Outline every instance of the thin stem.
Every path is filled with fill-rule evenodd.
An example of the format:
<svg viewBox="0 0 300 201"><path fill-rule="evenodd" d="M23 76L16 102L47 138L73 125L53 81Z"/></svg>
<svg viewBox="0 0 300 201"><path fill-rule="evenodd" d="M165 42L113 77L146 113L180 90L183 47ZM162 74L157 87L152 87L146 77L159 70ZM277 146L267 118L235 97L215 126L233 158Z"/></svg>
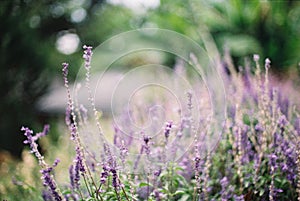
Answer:
<svg viewBox="0 0 300 201"><path fill-rule="evenodd" d="M129 199L125 190L121 185L121 188L124 194L125 194L126 200L130 201L129 200ZM120 181L120 180L119 179L119 181Z"/></svg>
<svg viewBox="0 0 300 201"><path fill-rule="evenodd" d="M83 173L82 177L83 176L86 187L90 196L92 196L92 194L89 188L89 185L88 185L85 177Z"/></svg>
<svg viewBox="0 0 300 201"><path fill-rule="evenodd" d="M118 201L121 201L119 195L119 193L118 193L116 188L114 188Z"/></svg>

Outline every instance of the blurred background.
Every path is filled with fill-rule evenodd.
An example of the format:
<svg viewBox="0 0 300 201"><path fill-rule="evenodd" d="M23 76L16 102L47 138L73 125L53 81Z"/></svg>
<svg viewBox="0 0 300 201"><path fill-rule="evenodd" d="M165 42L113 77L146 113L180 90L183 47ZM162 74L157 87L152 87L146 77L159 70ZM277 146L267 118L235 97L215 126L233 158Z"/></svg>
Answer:
<svg viewBox="0 0 300 201"><path fill-rule="evenodd" d="M170 29L186 35L202 45L202 31L208 33L215 43L221 55L226 51L232 56L235 66L243 66L245 58L252 58L254 53L259 54L262 59L269 57L272 62L272 73L280 79L296 79L299 75L298 65L300 61L300 1L283 0L283 1L235 0L139 0L0 0L0 16L1 20L0 37L1 43L0 52L0 152L19 158L23 148L23 137L20 131L21 126L25 125L37 130L42 130L43 124L48 123L52 125L51 140L54 144L58 141L60 133L56 121L63 119L63 111L46 111L39 109L40 98L46 95L56 85L64 86L61 76L61 63L66 61L72 66L69 79L74 80L82 62L82 46L86 44L96 47L104 41L117 34L138 28L151 27ZM171 65L175 63L175 58L170 56L165 58L162 62ZM143 58L139 58L123 64L124 68L132 66L132 62L140 63Z"/></svg>

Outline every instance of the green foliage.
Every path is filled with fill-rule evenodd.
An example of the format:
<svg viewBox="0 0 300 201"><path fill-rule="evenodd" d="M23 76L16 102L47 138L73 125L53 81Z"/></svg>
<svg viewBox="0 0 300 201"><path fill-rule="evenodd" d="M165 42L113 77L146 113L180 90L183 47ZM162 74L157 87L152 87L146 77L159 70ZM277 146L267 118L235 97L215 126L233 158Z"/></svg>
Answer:
<svg viewBox="0 0 300 201"><path fill-rule="evenodd" d="M263 57L269 57L272 61L273 70L282 71L287 70L291 67L296 67L299 61L299 57L295 52L299 52L300 44L299 34L300 34L299 24L300 8L300 2L296 1L265 1L253 0L249 1L241 0L219 1L196 1L192 0L186 1L176 1L164 0L158 9L147 14L145 23L150 21L159 27L174 30L189 36L201 44L204 36L201 32L209 31L217 44L219 51L222 52L224 48L229 48L231 55L235 58L235 62L242 66L242 61L237 59L255 54L259 54Z"/></svg>

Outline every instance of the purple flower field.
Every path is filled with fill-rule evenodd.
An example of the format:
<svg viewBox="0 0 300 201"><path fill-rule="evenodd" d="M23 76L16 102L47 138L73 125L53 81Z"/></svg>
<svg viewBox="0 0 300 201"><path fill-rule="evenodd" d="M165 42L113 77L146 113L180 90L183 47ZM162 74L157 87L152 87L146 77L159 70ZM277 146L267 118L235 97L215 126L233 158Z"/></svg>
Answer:
<svg viewBox="0 0 300 201"><path fill-rule="evenodd" d="M104 127L112 127L113 131L109 141L103 127L103 121L97 110L89 82L92 56L92 47L84 46L84 56L86 75L86 87L89 97L90 106L78 107L78 103L74 100L69 87L68 76L69 64L63 62L62 73L67 96L65 121L74 149L73 160L66 171L69 179L62 184L56 182L56 172L61 168L59 158L51 166L46 162L38 146L37 141L46 135L52 135L49 131L49 125L45 125L44 130L40 133L35 134L30 128L22 127L22 131L26 138L23 144L28 144L32 152L38 160L44 190L35 193L47 201L54 200L150 200L156 201L165 200L193 201L204 200L258 200L300 200L300 149L299 145L300 129L300 114L297 109L296 89L293 94L286 94L285 86L281 85L277 86L269 72L272 65L269 59L262 62L258 55L254 55L253 60L241 70L237 71L230 62L224 62L219 70L223 80L227 97L226 114L221 135L214 135L214 120L210 113L203 113L204 109L195 106L193 101L195 97L193 93L186 91L186 110L181 111L179 119L169 119L164 122L160 122L163 127L154 138L148 131L139 133L139 138L128 135L117 125L112 124ZM100 144L95 148L91 148L84 138L88 137L89 127L92 122ZM212 149L206 141L211 136L220 136L214 139L216 145ZM129 111L136 114L135 118L142 118L142 112L136 111ZM191 144L179 143L185 140L190 140ZM193 114L196 110L199 114L196 119ZM86 115L88 110L93 115Z"/></svg>

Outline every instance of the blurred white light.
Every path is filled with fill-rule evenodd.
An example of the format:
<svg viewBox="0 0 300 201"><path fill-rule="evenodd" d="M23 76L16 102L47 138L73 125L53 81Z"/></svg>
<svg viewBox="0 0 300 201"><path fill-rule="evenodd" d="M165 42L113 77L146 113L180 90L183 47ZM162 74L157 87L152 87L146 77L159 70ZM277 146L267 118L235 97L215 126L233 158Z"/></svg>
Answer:
<svg viewBox="0 0 300 201"><path fill-rule="evenodd" d="M122 5L131 9L136 12L142 12L148 9L152 9L157 8L160 4L160 0L125 0L108 0L107 2L112 4L115 5Z"/></svg>
<svg viewBox="0 0 300 201"><path fill-rule="evenodd" d="M82 22L85 18L87 14L85 9L81 8L77 9L71 13L71 21L77 23Z"/></svg>
<svg viewBox="0 0 300 201"><path fill-rule="evenodd" d="M80 41L80 40L77 34L71 33L66 33L58 38L56 42L56 47L58 51L64 54L68 55L74 53L78 48Z"/></svg>

